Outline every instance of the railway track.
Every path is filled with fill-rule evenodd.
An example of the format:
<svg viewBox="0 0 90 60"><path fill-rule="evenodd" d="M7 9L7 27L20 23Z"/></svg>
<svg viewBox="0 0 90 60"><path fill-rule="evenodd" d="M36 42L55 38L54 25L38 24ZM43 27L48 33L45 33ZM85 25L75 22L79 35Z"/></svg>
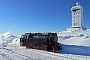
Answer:
<svg viewBox="0 0 90 60"><path fill-rule="evenodd" d="M13 59L4 53L0 51L0 55L2 58L3 59L0 58L0 60L6 59L7 60L11 60Z"/></svg>
<svg viewBox="0 0 90 60"><path fill-rule="evenodd" d="M45 57L46 58L46 60L48 60L48 58L53 60L79 60L79 59L74 59L73 57L64 56L63 54L59 54L59 53L46 52L46 51L36 50L36 49L25 49L25 48L24 49L22 48L17 47L15 48L15 46L8 46L8 48L7 47L4 47L2 48L3 51L10 54L10 55L12 55L12 56L17 56L19 58L19 60L43 60L43 57ZM11 58L8 58L8 59L15 60ZM40 57L40 58L36 59L35 58ZM35 54L37 54L35 55ZM4 54L4 53L3 54ZM37 56L36 56L37 55ZM41 57L42 57L42 58ZM17 60L18 60L18 59Z"/></svg>
<svg viewBox="0 0 90 60"><path fill-rule="evenodd" d="M5 56L5 59L12 60L19 60L17 59L22 60L30 60L28 59L34 60L26 56L12 50L13 49L8 49L4 47L1 48L2 51L0 51L0 56L1 54L4 58Z"/></svg>
<svg viewBox="0 0 90 60"><path fill-rule="evenodd" d="M23 49L23 51L19 49L21 48L16 48L21 51L23 52L21 53L26 52L31 52L35 54L39 54L40 55L49 57L54 58L56 59L54 60L58 60L62 59L65 60L63 59L68 60L73 60L71 59L75 60L79 60L77 59L76 59L62 55L63 54L49 52L39 50L33 49ZM26 55L25 53L24 57ZM12 47L14 46L9 46ZM27 55L29 55L28 53ZM28 59L30 59L29 57ZM20 54L20 53L19 52L19 54Z"/></svg>
<svg viewBox="0 0 90 60"><path fill-rule="evenodd" d="M33 53L38 53L42 55L44 55L48 57L56 58L56 60L62 60L60 59L65 60L79 60L77 59L72 59L74 58L63 56L65 55L62 56L58 53L48 52L39 50L33 49L30 50L32 51L36 51Z"/></svg>

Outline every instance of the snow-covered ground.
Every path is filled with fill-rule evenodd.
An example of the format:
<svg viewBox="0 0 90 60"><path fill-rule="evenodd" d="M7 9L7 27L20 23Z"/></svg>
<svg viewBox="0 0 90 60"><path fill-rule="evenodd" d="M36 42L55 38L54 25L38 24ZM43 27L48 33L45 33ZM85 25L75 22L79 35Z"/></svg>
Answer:
<svg viewBox="0 0 90 60"><path fill-rule="evenodd" d="M58 41L64 44L74 45L85 46L90 46L90 30L82 30L80 31L67 31L59 32L58 34L59 40Z"/></svg>
<svg viewBox="0 0 90 60"><path fill-rule="evenodd" d="M0 34L0 60L90 60L90 30L85 30L87 31L65 31L56 33L58 34L58 42L61 43L62 47L62 51L59 53L55 53L44 51L32 49L20 48L19 44L20 42L20 37L17 37L13 35L9 32L2 34Z"/></svg>

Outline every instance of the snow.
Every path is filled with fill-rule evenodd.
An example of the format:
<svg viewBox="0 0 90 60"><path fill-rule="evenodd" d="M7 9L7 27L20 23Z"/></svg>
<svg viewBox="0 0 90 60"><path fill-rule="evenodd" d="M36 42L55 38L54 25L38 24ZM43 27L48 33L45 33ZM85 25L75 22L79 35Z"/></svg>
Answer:
<svg viewBox="0 0 90 60"><path fill-rule="evenodd" d="M72 32L74 31L68 32L66 31L57 33L59 38L58 37L58 42L63 43L61 44L66 44L69 45L67 44L72 45L87 46L90 46L90 33L89 35L90 31L90 30L79 30L81 31L76 31Z"/></svg>
<svg viewBox="0 0 90 60"><path fill-rule="evenodd" d="M13 35L12 34L12 33L8 31L9 32L3 33L5 34L0 34L0 44L5 43L12 44L16 44L14 43L19 44L20 43L20 39L19 41L20 37L21 36L17 37Z"/></svg>
<svg viewBox="0 0 90 60"><path fill-rule="evenodd" d="M50 52L39 50L34 49L20 48L20 36L17 37L12 34L11 32L7 32L3 34L0 34L0 60L90 60L90 29L85 30L71 31L64 31L56 33L58 34L58 42L61 43L62 47L62 51L60 53L56 53Z"/></svg>

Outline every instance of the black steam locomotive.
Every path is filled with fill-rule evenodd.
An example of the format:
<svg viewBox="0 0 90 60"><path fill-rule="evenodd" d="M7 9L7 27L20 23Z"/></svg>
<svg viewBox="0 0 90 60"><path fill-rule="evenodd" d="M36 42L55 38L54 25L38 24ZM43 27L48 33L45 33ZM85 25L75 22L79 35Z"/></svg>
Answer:
<svg viewBox="0 0 90 60"><path fill-rule="evenodd" d="M29 48L42 50L54 52L60 52L62 50L62 46L57 42L58 40L57 33L25 33L25 35L22 35L20 39L20 46L26 46L26 48Z"/></svg>

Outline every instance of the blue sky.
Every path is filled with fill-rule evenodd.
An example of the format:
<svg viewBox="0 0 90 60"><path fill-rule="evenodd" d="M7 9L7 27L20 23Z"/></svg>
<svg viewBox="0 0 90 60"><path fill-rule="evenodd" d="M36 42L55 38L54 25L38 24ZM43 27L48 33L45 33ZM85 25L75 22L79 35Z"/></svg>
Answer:
<svg viewBox="0 0 90 60"><path fill-rule="evenodd" d="M22 34L26 32L46 32L55 31L57 32L65 30L71 26L71 8L73 4L74 6L76 2L78 2L83 6L84 10L84 18L83 25L88 28L90 28L89 21L90 23L90 0L0 0L0 33L3 33L9 31L13 33L14 34L19 35L17 34Z"/></svg>

